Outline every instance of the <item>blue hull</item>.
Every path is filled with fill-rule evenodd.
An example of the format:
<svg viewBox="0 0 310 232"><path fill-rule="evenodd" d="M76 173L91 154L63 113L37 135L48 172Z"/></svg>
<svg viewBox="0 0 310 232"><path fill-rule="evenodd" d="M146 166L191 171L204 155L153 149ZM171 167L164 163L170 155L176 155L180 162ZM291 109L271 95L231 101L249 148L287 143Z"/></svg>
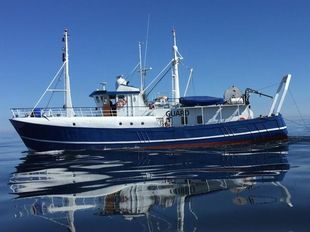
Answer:
<svg viewBox="0 0 310 232"><path fill-rule="evenodd" d="M125 128L119 129L99 128L66 127L43 125L21 122L12 119L10 120L13 125L27 147L32 150L36 151L59 150L98 150L116 148L136 148L145 147L150 148L211 147L230 144L251 143L273 140L287 139L287 131L285 123L281 116L282 115L267 117L232 122L195 126L173 127L167 128L163 127L159 128Z"/></svg>

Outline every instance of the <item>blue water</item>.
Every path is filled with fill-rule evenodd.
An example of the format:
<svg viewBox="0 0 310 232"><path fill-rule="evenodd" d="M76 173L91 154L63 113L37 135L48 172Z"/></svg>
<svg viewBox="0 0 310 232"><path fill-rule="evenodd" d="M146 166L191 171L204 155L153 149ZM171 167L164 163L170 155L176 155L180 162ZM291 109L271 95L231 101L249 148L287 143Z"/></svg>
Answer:
<svg viewBox="0 0 310 232"><path fill-rule="evenodd" d="M0 135L0 231L154 231L285 231L289 232L310 231L310 128L301 124L289 124L291 136L288 142L262 144L248 146L198 150L123 151L44 153L35 154L27 152L17 135L13 132Z"/></svg>

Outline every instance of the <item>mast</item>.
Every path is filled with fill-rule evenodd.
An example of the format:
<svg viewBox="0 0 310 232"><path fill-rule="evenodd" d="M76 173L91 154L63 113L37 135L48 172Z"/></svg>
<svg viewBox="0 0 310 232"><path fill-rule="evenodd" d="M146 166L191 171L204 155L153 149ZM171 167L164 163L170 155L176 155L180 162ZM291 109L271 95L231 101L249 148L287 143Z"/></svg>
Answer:
<svg viewBox="0 0 310 232"><path fill-rule="evenodd" d="M173 104L176 105L179 103L180 94L179 83L179 76L178 67L180 58L179 56L178 49L176 43L176 33L174 28L172 32L173 34L173 54L172 73L172 94Z"/></svg>
<svg viewBox="0 0 310 232"><path fill-rule="evenodd" d="M66 28L64 31L63 43L64 42L63 60L64 66L64 91L65 89L64 96L64 109L66 109L67 117L70 117L74 115L74 112L72 107L71 90L70 85L69 68L69 64L68 45L68 31Z"/></svg>

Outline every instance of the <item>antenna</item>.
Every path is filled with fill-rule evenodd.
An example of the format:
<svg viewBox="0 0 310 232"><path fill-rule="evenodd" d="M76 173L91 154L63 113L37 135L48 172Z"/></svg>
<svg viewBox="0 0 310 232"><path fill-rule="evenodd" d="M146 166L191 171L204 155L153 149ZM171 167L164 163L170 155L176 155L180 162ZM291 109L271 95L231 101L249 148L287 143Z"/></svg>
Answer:
<svg viewBox="0 0 310 232"><path fill-rule="evenodd" d="M141 42L139 42L139 65L140 81L140 91L142 92L144 88L144 78L142 64L142 53Z"/></svg>
<svg viewBox="0 0 310 232"><path fill-rule="evenodd" d="M148 15L147 27L146 36L145 48L144 61L144 65L142 66L146 67L146 61L148 46L149 33L150 21L151 16L149 13Z"/></svg>
<svg viewBox="0 0 310 232"><path fill-rule="evenodd" d="M144 61L142 65L142 44L143 43L139 42L139 62L137 66L139 66L140 80L140 91L142 92L144 91L145 81L146 76L147 72L148 71L152 69L151 67L147 68L146 67L146 61L148 45L149 30L150 18L150 13L148 16L147 29L146 34L146 38L144 54Z"/></svg>

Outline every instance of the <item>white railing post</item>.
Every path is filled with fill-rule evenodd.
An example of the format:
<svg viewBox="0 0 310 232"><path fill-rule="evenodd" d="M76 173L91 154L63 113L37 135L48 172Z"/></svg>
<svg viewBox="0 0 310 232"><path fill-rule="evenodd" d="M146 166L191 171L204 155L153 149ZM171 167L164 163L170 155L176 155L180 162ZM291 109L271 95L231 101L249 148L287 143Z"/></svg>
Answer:
<svg viewBox="0 0 310 232"><path fill-rule="evenodd" d="M220 106L219 110L220 110L219 114L220 112L220 124L222 121L222 107Z"/></svg>

